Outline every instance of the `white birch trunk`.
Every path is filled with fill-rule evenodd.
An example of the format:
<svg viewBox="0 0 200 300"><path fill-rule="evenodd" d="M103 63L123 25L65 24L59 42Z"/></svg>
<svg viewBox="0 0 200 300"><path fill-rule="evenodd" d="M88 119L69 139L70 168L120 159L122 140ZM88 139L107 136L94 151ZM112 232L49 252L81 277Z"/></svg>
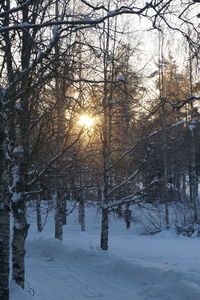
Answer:
<svg viewBox="0 0 200 300"><path fill-rule="evenodd" d="M8 300L9 298L9 274L10 268L9 264L10 246L10 218L9 207L8 203L10 202L10 196L7 189L8 185L5 174L6 174L6 171L3 171L5 167L1 159L0 168L1 168L0 173L0 299L3 300ZM2 157L3 151L0 151L0 157L3 158ZM2 138L1 140L0 142L2 142Z"/></svg>
<svg viewBox="0 0 200 300"><path fill-rule="evenodd" d="M102 207L101 209L102 213L101 234L101 239L100 246L102 250L108 250L109 222L109 213L108 209L106 209L104 205L107 205L109 198L109 191L110 173L109 168L111 156L111 130L112 132L111 123L112 118L111 113L111 107L109 104L109 98L108 96L112 97L112 88L109 96L108 80L108 76L109 68L108 64L109 58L109 50L110 38L109 34L110 30L110 24L108 19L105 38L104 61L104 87L103 110L104 112L103 121L103 174L102 195L101 199L102 203ZM108 1L108 10L110 6L110 1Z"/></svg>
<svg viewBox="0 0 200 300"><path fill-rule="evenodd" d="M8 206L2 203L0 203L0 267L1 265L0 272L0 299L3 300L8 300L9 298L9 270L10 272L9 263L9 259L10 249L9 245L10 233L9 227L10 229L9 218L10 218L9 213Z"/></svg>
<svg viewBox="0 0 200 300"><path fill-rule="evenodd" d="M0 300L9 300L9 279L10 265L9 261L10 251L10 212L9 214L10 208L10 194L8 189L9 185L9 162L6 158L7 144L9 139L6 135L7 131L5 127L6 125L4 121L4 92L0 85Z"/></svg>
<svg viewBox="0 0 200 300"><path fill-rule="evenodd" d="M25 276L25 252L26 254L25 245L25 241L28 233L29 225L26 218L26 206L24 194L24 187L25 183L23 173L24 175L24 171L20 171L21 167L20 164L18 167L14 167L14 175L15 189L13 193L12 199L13 223L13 228L12 251L12 275L13 279L20 287L24 288Z"/></svg>

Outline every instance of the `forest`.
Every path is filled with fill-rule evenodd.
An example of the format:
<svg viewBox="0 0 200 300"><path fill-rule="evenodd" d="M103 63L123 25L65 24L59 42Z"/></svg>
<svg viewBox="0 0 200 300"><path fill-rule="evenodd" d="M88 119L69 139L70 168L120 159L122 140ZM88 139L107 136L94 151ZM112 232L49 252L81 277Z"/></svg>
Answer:
<svg viewBox="0 0 200 300"><path fill-rule="evenodd" d="M148 2L141 0L91 0L1 0L0 5L0 300L12 300L9 295L10 277L20 288L25 289L26 255L26 243L30 227L29 217L30 211L34 211L34 219L38 232L43 231L47 217L54 221L54 231L51 236L62 242L64 227L68 226L68 217L76 211L81 232L87 230L86 222L89 217L85 211L88 206L97 210L101 217L101 224L99 237L99 248L104 251L109 250L109 234L110 216L115 215L123 221L127 229L134 226L135 220L133 211L140 208L151 214L153 209L151 224L145 234L150 235L172 229L179 235L200 237L200 206L199 189L200 167L200 113L199 109L200 91L199 68L200 47L199 40L200 0L152 0Z"/></svg>

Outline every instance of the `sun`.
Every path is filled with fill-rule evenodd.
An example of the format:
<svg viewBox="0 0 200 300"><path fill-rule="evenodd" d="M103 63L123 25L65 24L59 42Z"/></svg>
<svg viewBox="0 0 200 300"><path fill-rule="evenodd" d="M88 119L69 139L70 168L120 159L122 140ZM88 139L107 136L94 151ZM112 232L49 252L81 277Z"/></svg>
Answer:
<svg viewBox="0 0 200 300"><path fill-rule="evenodd" d="M91 129L94 125L95 121L95 119L86 114L81 115L79 117L79 122L78 120L79 125L87 129Z"/></svg>

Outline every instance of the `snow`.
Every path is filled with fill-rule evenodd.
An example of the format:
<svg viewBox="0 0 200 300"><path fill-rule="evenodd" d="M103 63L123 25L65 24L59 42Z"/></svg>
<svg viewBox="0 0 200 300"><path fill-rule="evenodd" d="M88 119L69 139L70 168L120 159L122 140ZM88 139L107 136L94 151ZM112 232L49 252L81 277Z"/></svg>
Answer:
<svg viewBox="0 0 200 300"><path fill-rule="evenodd" d="M23 147L21 145L16 147L15 147L13 151L14 154L21 153L25 152L24 151Z"/></svg>
<svg viewBox="0 0 200 300"><path fill-rule="evenodd" d="M15 108L18 110L23 110L23 109L20 102L18 102L15 104Z"/></svg>
<svg viewBox="0 0 200 300"><path fill-rule="evenodd" d="M188 124L188 129L193 132L194 128L195 130L195 125L191 124L189 126Z"/></svg>
<svg viewBox="0 0 200 300"><path fill-rule="evenodd" d="M150 236L144 236L138 235L138 225L134 225L127 231L122 219L112 216L111 223L109 247L109 251L105 252L99 249L100 215L94 208L86 208L86 232L81 232L78 223L78 213L75 209L68 219L68 223L64 228L64 238L63 242L55 240L53 236L53 215L48 216L47 223L42 233L38 233L34 223L35 215L31 213L29 218L32 224L26 245L27 250L26 257L26 286L24 292L11 282L11 300L28 300L32 299L39 300L84 300L88 299L117 300L146 300L150 299L165 300L200 300L200 239L194 239L178 236L172 231L163 231L156 235Z"/></svg>
<svg viewBox="0 0 200 300"><path fill-rule="evenodd" d="M14 227L19 230L22 230L23 229L23 225L19 223L16 221L14 221Z"/></svg>
<svg viewBox="0 0 200 300"><path fill-rule="evenodd" d="M14 202L14 203L19 201L21 197L21 193L15 192L14 192L12 196L12 202Z"/></svg>
<svg viewBox="0 0 200 300"><path fill-rule="evenodd" d="M108 14L107 15L111 17L115 15L116 15L116 10L112 11L108 11Z"/></svg>
<svg viewBox="0 0 200 300"><path fill-rule="evenodd" d="M126 78L122 75L120 75L117 80L122 82L126 82Z"/></svg>
<svg viewBox="0 0 200 300"><path fill-rule="evenodd" d="M181 121L179 121L173 124L171 127L177 127L185 123L184 119L183 121L182 119Z"/></svg>

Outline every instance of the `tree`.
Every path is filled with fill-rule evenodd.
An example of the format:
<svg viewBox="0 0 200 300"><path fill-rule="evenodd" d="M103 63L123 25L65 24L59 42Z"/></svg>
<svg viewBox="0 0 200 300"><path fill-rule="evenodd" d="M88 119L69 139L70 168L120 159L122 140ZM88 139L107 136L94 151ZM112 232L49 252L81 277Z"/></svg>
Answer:
<svg viewBox="0 0 200 300"><path fill-rule="evenodd" d="M9 250L10 244L10 199L8 189L9 180L8 175L8 162L6 158L5 147L6 149L6 136L4 120L3 118L4 114L4 108L5 110L4 104L2 100L3 96L3 90L1 87L0 94L0 152L0 197L1 201L0 206L0 260L1 267L0 276L0 298L3 300L7 300L9 296L9 272L10 266L9 268L10 248Z"/></svg>

